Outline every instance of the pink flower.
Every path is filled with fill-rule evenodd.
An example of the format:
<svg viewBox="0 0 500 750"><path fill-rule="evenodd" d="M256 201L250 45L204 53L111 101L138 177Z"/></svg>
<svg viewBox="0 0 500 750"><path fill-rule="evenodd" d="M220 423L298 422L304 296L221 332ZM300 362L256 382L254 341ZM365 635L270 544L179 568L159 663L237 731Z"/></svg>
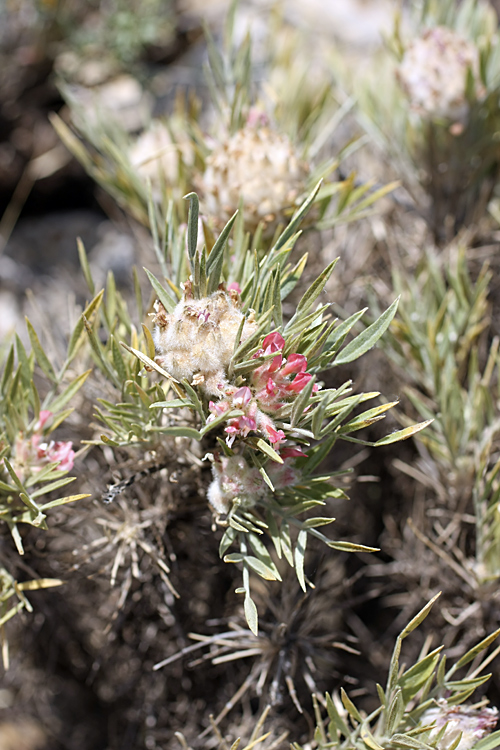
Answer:
<svg viewBox="0 0 500 750"><path fill-rule="evenodd" d="M274 444L278 444L286 439L285 433L281 430L277 430L273 427L267 425L266 430L270 443Z"/></svg>
<svg viewBox="0 0 500 750"><path fill-rule="evenodd" d="M222 400L218 402L209 401L209 408L212 413L213 417L209 417L210 420L222 415L230 410L230 404L226 400Z"/></svg>
<svg viewBox="0 0 500 750"><path fill-rule="evenodd" d="M238 407L246 407L250 402L252 398L252 393L249 387L245 386L238 389L232 396L233 406Z"/></svg>
<svg viewBox="0 0 500 750"><path fill-rule="evenodd" d="M251 107L248 114L247 119L247 125L250 127L255 127L255 128L263 126L264 127L269 125L270 121L268 115L262 110L257 107Z"/></svg>
<svg viewBox="0 0 500 750"><path fill-rule="evenodd" d="M262 365L254 370L252 374L252 381L255 386L259 387L269 380L271 375L277 372L281 367L283 359L281 353L268 362L266 362Z"/></svg>
<svg viewBox="0 0 500 750"><path fill-rule="evenodd" d="M265 355L266 354L270 354L274 352L283 350L285 344L285 340L278 331L273 333L269 334L264 338L263 345Z"/></svg>
<svg viewBox="0 0 500 750"><path fill-rule="evenodd" d="M46 453L46 457L49 462L59 461L58 471L71 471L74 464L75 453L72 447L72 441L58 441L54 443L51 442L47 448Z"/></svg>
<svg viewBox="0 0 500 750"><path fill-rule="evenodd" d="M302 391L312 378L311 373L301 372L289 384L285 386L286 391L291 392L298 393Z"/></svg>
<svg viewBox="0 0 500 750"><path fill-rule="evenodd" d="M303 355L295 353L291 353L288 358L285 365L281 368L280 373L281 377L285 377L291 374L298 373L304 373L307 368L307 358Z"/></svg>

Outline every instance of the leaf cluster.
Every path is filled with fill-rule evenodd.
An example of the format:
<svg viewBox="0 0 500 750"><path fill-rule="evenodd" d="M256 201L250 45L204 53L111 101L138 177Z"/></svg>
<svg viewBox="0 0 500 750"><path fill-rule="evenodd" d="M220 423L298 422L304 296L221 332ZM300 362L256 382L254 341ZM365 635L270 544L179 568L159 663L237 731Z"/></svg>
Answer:
<svg viewBox="0 0 500 750"><path fill-rule="evenodd" d="M380 705L367 716L358 710L345 691L341 689L340 695L326 695L327 720L325 725L316 702L317 725L315 739L319 748L335 748L365 750L425 750L438 747L446 729L446 725L431 740L430 735L435 724L425 723L425 711L436 706L439 699L445 699L448 706L458 706L472 696L475 690L487 681L491 675L480 675L489 661L487 657L479 658L500 634L499 629L471 649L448 670L446 656L442 654L442 647L421 654L418 660L409 667L400 662L401 650L404 639L426 618L439 593L413 618L398 636L390 663L386 686L376 685ZM476 750L490 750L498 745L500 732L496 731L474 745ZM463 679L454 679L456 672L472 662L474 666ZM294 743L293 748L300 750L300 746Z"/></svg>
<svg viewBox="0 0 500 750"><path fill-rule="evenodd" d="M488 295L491 273L485 265L474 281L469 274L464 248L458 246L452 253L451 262L445 264L434 252L428 251L413 279L403 272L394 273L394 286L401 296L398 320L394 322L381 345L398 367L406 384L405 393L421 418L434 420L427 431L416 437L438 469L443 497L447 496L451 477L455 476L455 483L462 497L473 497L476 520L476 564L474 568L479 581L497 577L500 570L500 528L497 508L499 493L498 488L500 420L498 409L499 379L499 340L490 336L490 309Z"/></svg>
<svg viewBox="0 0 500 750"><path fill-rule="evenodd" d="M6 523L12 535L19 553L23 555L23 546L18 524L25 523L45 529L48 509L80 499L86 495L63 496L50 499L44 497L65 487L76 478L67 476L67 471L58 468L60 462L47 463L41 470L19 469L16 464L22 443L32 437L42 409L52 411L52 417L43 434L45 439L63 423L74 409L69 404L90 374L90 370L67 378L67 372L82 343L83 324L78 324L70 340L66 360L57 372L46 353L32 324L27 319L27 327L32 349L29 355L17 334L3 362L0 381L0 520ZM49 390L42 399L35 381L35 370L37 366L49 383Z"/></svg>

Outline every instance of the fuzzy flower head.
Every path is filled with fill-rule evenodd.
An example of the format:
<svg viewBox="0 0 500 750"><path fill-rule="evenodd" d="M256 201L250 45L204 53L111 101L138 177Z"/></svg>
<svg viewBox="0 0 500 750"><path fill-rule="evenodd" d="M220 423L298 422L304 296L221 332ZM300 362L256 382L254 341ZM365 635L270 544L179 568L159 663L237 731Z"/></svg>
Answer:
<svg viewBox="0 0 500 750"><path fill-rule="evenodd" d="M171 314L167 314L160 302L156 304L154 339L158 355L157 362L176 379L181 380L185 378L192 384L199 386L209 395L220 395L228 385L227 371L234 349L236 339L243 316L238 304L238 294L235 289L228 293L220 289L208 297L194 300L190 293L190 285L186 284L185 295ZM241 336L241 342L255 331L256 325L252 312L244 324Z"/></svg>
<svg viewBox="0 0 500 750"><path fill-rule="evenodd" d="M477 82L476 88L478 97L482 91L478 81L479 63L479 52L475 45L450 28L442 26L425 29L422 35L411 42L407 48L399 67L397 75L413 109L421 115L431 119L443 119L453 122L465 122L470 108L466 98L466 89L468 70Z"/></svg>
<svg viewBox="0 0 500 750"><path fill-rule="evenodd" d="M73 468L75 454L71 441L45 441L43 433L46 423L50 421L53 412L47 410L41 410L38 419L30 436L26 436L22 433L19 434L14 446L13 465L14 470L22 482L29 476L38 473L48 464L57 462L59 471L69 471Z"/></svg>
<svg viewBox="0 0 500 750"><path fill-rule="evenodd" d="M461 735L456 750L471 750L482 738L491 733L497 723L498 713L497 708L487 708L475 709L465 705L449 705L445 700L441 700L436 707L428 709L422 716L420 720L421 726L436 723L430 734L431 741L436 737L441 729L446 725L446 729L442 738L437 746L437 750L447 750L452 747Z"/></svg>
<svg viewBox="0 0 500 750"><path fill-rule="evenodd" d="M267 486L257 468L250 466L242 456L235 455L230 457L222 456L212 464L213 480L208 489L208 500L217 513L221 514L226 513L230 510L233 501L237 498L244 507L252 507L258 500L267 494Z"/></svg>
<svg viewBox="0 0 500 750"><path fill-rule="evenodd" d="M275 131L266 125L262 125L262 117L252 116L247 125L225 140L216 144L206 163L206 170L197 182L203 194L207 213L223 224L233 215L242 200L247 227L254 232L259 222L263 222L270 234L289 210L293 211L300 196L304 192L309 169L300 159L288 137Z"/></svg>
<svg viewBox="0 0 500 750"><path fill-rule="evenodd" d="M243 456L239 455L229 456L217 456L212 465L213 480L208 489L208 499L212 507L217 513L222 514L229 512L233 503L237 498L241 506L248 508L253 506L261 499L270 494L270 489L257 468L249 465ZM297 454L286 456L283 451L284 464L271 462L266 465L266 471L273 484L277 489L296 484L301 474L292 466ZM301 451L297 449L298 455L304 455Z"/></svg>

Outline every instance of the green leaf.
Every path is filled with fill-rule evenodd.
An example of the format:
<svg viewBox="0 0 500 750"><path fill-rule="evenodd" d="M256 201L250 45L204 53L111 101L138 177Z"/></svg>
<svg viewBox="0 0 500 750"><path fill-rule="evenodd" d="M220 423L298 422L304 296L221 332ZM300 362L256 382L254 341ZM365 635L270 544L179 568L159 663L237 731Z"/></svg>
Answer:
<svg viewBox="0 0 500 750"><path fill-rule="evenodd" d="M193 428L180 426L175 426L171 427L161 427L154 431L160 432L165 435L169 435L179 437L184 437L194 439L198 441L201 439L199 431Z"/></svg>
<svg viewBox="0 0 500 750"><path fill-rule="evenodd" d="M133 354L144 364L148 367L156 371L160 374L165 378L174 383L178 384L178 381L165 370L160 366L153 360L148 357L141 352L129 346L123 342L120 342L120 345L124 347L128 351Z"/></svg>
<svg viewBox="0 0 500 750"><path fill-rule="evenodd" d="M104 290L101 290L93 299L85 309L76 324L69 341L67 356L67 363L70 363L78 351L85 337L84 328L84 317L91 322L95 312L98 310L103 300Z"/></svg>
<svg viewBox="0 0 500 750"><path fill-rule="evenodd" d="M86 282L90 292L93 296L95 293L95 287L89 265L84 245L81 238L77 237L77 244L78 252L80 263L84 276Z"/></svg>
<svg viewBox="0 0 500 750"><path fill-rule="evenodd" d="M72 381L60 395L52 401L50 403L50 410L54 413L58 411L69 401L73 398L85 382L92 371L93 370L87 370Z"/></svg>
<svg viewBox="0 0 500 750"><path fill-rule="evenodd" d="M375 442L373 446L381 446L405 440L429 426L434 420L430 419L420 423L412 425L406 428L397 431Z"/></svg>
<svg viewBox="0 0 500 750"><path fill-rule="evenodd" d="M106 359L104 354L102 345L99 341L91 325L87 320L83 314L82 317L90 343L91 347L103 371L114 385L120 389L121 384L119 381L117 376Z"/></svg>
<svg viewBox="0 0 500 750"><path fill-rule="evenodd" d="M304 568L305 553L307 542L307 530L302 529L298 535L294 553L295 566L297 578L301 587L304 592L307 590L305 581Z"/></svg>
<svg viewBox="0 0 500 750"><path fill-rule="evenodd" d="M274 247L271 252L276 251L282 248L294 234L300 225L303 219L310 209L314 202L322 184L322 180L320 180L311 193L294 214L288 225L279 237Z"/></svg>
<svg viewBox="0 0 500 750"><path fill-rule="evenodd" d="M298 319L309 312L314 303L322 292L336 265L338 261L338 257L327 266L327 267L313 283L305 293L299 302L295 313L287 327L287 331L292 326L292 322Z"/></svg>
<svg viewBox="0 0 500 750"><path fill-rule="evenodd" d="M268 510L266 514L266 520L268 528L269 534L273 542L278 558L281 559L282 557L282 550L280 533L278 527L276 520L270 511Z"/></svg>
<svg viewBox="0 0 500 750"><path fill-rule="evenodd" d="M274 571L259 559L256 557L249 555L244 557L245 564L255 572L261 577L265 580L280 580L279 574L278 572L278 577L274 572Z"/></svg>
<svg viewBox="0 0 500 750"><path fill-rule="evenodd" d="M233 544L237 537L237 533L232 527L228 527L225 531L222 537L219 548L219 554L220 558L223 558L226 552L232 544Z"/></svg>
<svg viewBox="0 0 500 750"><path fill-rule="evenodd" d="M5 362L4 367L2 378L0 385L1 392L5 395L8 385L10 379L14 368L15 354L13 345L11 345L8 355Z"/></svg>
<svg viewBox="0 0 500 750"><path fill-rule="evenodd" d="M500 746L500 730L498 730L480 740L477 744L474 745L474 750L494 750Z"/></svg>
<svg viewBox="0 0 500 750"><path fill-rule="evenodd" d="M25 318L30 340L37 361L45 375L53 382L58 382L53 368L49 360L42 347L38 337L33 327L28 318Z"/></svg>
<svg viewBox="0 0 500 750"><path fill-rule="evenodd" d="M184 196L184 200L189 200L190 203L188 215L188 238L187 242L188 246L188 254L191 267L191 270L194 271L194 260L197 248L198 230L199 204L199 200L197 195L194 191Z"/></svg>
<svg viewBox="0 0 500 750"><path fill-rule="evenodd" d="M291 542L290 533L289 523L286 521L282 521L280 531L281 545L285 558L291 567L294 567L294 560L292 550L292 546Z"/></svg>
<svg viewBox="0 0 500 750"><path fill-rule="evenodd" d="M359 544L347 542L337 541L328 541L327 546L338 551L353 552L365 552L370 553L374 552L379 551L379 548L374 548Z"/></svg>
<svg viewBox="0 0 500 750"><path fill-rule="evenodd" d="M300 260L290 272L285 271L282 275L281 287L280 292L280 297L282 301L291 293L298 283L301 277L307 263L308 255L306 252Z"/></svg>
<svg viewBox="0 0 500 750"><path fill-rule="evenodd" d="M212 249L208 257L207 266L208 285L207 289L208 295L216 291L220 282L224 252L227 240L238 213L237 210L226 224Z"/></svg>
<svg viewBox="0 0 500 750"><path fill-rule="evenodd" d="M450 671L447 676L448 679L450 675L453 671L454 672L472 661L483 651L488 648L491 644L500 634L500 628L485 638L479 643L462 656Z"/></svg>
<svg viewBox="0 0 500 750"><path fill-rule="evenodd" d="M22 483L18 477L11 464L7 458L3 458L4 464L13 480L15 485L17 489L20 493L26 493L26 490Z"/></svg>
<svg viewBox="0 0 500 750"><path fill-rule="evenodd" d="M248 593L244 600L244 611L246 620L250 629L254 635L258 635L258 614L256 605Z"/></svg>
<svg viewBox="0 0 500 750"><path fill-rule="evenodd" d="M263 439L259 438L254 445L274 461L278 463L283 464L284 462L277 452L266 442Z"/></svg>
<svg viewBox="0 0 500 750"><path fill-rule="evenodd" d="M303 523L304 528L314 528L330 524L335 521L335 518L329 517L315 517L313 518L306 519Z"/></svg>
<svg viewBox="0 0 500 750"><path fill-rule="evenodd" d="M10 493L14 492L15 494L18 490L17 488L2 481L0 481L0 490L4 492Z"/></svg>
<svg viewBox="0 0 500 750"><path fill-rule="evenodd" d="M281 581L282 580L279 572L276 566L272 560L266 547L256 534L249 533L247 538L255 554L263 565L271 572L275 580ZM268 580L274 580L269 578L268 578Z"/></svg>
<svg viewBox="0 0 500 750"><path fill-rule="evenodd" d="M310 401L314 385L316 381L316 377L313 377L297 397L292 407L290 421L292 427L296 427L300 422L308 405L310 405Z"/></svg>
<svg viewBox="0 0 500 750"><path fill-rule="evenodd" d="M177 408L188 408L195 409L195 406L189 400L185 399L172 399L167 401L160 401L150 404L149 408L152 409Z"/></svg>
<svg viewBox="0 0 500 750"><path fill-rule="evenodd" d="M399 683L403 690L406 704L413 698L421 687L435 671L443 647L438 647L407 670L399 679Z"/></svg>
<svg viewBox="0 0 500 750"><path fill-rule="evenodd" d="M357 359L371 349L377 342L387 329L395 315L399 302L399 296L382 315L345 347L341 351L335 358L333 364L336 366L349 363Z"/></svg>
<svg viewBox="0 0 500 750"><path fill-rule="evenodd" d="M164 307L167 313L172 313L178 303L172 298L154 275L146 268L144 268L145 273L146 273L151 284L157 295L159 300Z"/></svg>
<svg viewBox="0 0 500 750"><path fill-rule="evenodd" d="M112 334L110 338L111 344L111 351L113 362L114 367L117 373L118 377L123 384L127 380L128 376L127 370L123 356L114 336Z"/></svg>
<svg viewBox="0 0 500 750"><path fill-rule="evenodd" d="M154 359L156 353L155 346L152 335L148 327L143 324L142 325L143 332L146 344L147 352L150 359Z"/></svg>
<svg viewBox="0 0 500 750"><path fill-rule="evenodd" d="M340 692L342 703L345 709L348 713L352 720L361 724L363 720L359 712L355 706L349 698L347 694L342 687Z"/></svg>
<svg viewBox="0 0 500 750"><path fill-rule="evenodd" d="M343 342L345 338L353 327L360 319L364 315L368 308L364 308L351 316L341 323L333 330L332 334L325 345L325 353L330 352L335 352Z"/></svg>
<svg viewBox="0 0 500 750"><path fill-rule="evenodd" d="M66 485L75 481L76 477L65 477L53 482L47 484L38 489L31 493L31 498L33 499L42 496L62 487Z"/></svg>
<svg viewBox="0 0 500 750"><path fill-rule="evenodd" d="M24 347L18 335L16 334L15 338L17 355L20 367L20 371L23 382L26 385L30 384L32 376L32 367L29 360Z"/></svg>
<svg viewBox="0 0 500 750"><path fill-rule="evenodd" d="M329 718L339 732L341 732L348 739L351 733L343 719L339 713L330 695L326 693L326 706Z"/></svg>
<svg viewBox="0 0 500 750"><path fill-rule="evenodd" d="M360 735L362 740L367 746L371 750L384 750L384 748L378 744L373 736L369 730L366 722L363 722L360 729Z"/></svg>
<svg viewBox="0 0 500 750"><path fill-rule="evenodd" d="M56 499L49 502L40 506L41 510L45 510L65 504L71 503L92 496L89 494L78 494L76 495L68 496Z"/></svg>
<svg viewBox="0 0 500 750"><path fill-rule="evenodd" d="M352 432L357 431L376 422L384 417L386 412L398 404L398 401L383 404L368 410L357 416L352 420L343 425L339 430L339 434L348 434Z"/></svg>
<svg viewBox="0 0 500 750"><path fill-rule="evenodd" d="M411 632L419 626L428 615L433 605L438 598L442 594L439 592L421 609L402 631L399 637L402 640L408 636Z"/></svg>

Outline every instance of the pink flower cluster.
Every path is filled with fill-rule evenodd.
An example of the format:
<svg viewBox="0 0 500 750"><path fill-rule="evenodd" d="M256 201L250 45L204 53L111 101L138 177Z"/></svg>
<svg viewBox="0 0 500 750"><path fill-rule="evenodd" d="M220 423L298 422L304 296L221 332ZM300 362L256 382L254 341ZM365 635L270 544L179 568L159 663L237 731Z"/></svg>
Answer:
<svg viewBox="0 0 500 750"><path fill-rule="evenodd" d="M42 442L44 426L52 416L52 412L48 410L42 410L34 427L33 433L28 439L21 434L17 439L15 446L14 468L21 481L27 476L42 470L48 463L59 462L57 469L61 471L70 471L74 464L75 453L71 441L58 441Z"/></svg>
<svg viewBox="0 0 500 750"><path fill-rule="evenodd" d="M236 409L243 411L242 415L229 419L225 431L229 437L225 441L231 446L236 436L246 437L252 431L258 431L264 434L272 444L277 445L285 439L285 433L281 430L277 430L271 418L262 411L248 386L244 386L238 389L228 387L225 392L225 397L216 403L210 402L209 407L213 415L212 419Z"/></svg>
<svg viewBox="0 0 500 750"><path fill-rule="evenodd" d="M277 355L254 370L251 377L250 386L243 386L237 389L231 385L225 389L224 396L218 403L211 401L209 406L213 419L236 409L242 411L242 415L230 418L225 429L228 436L227 443L231 446L236 436L245 437L252 431L260 432L276 449L285 439L285 433L277 428L268 414L276 412L305 388L312 378L311 374L307 372L307 360L304 355L293 353L289 355L288 359L284 359L282 353L286 340L276 331L265 337L262 348L255 353L254 358L275 353ZM304 455L298 448L289 448L289 456Z"/></svg>
<svg viewBox="0 0 500 750"><path fill-rule="evenodd" d="M256 391L255 396L262 408L269 412L274 412L280 409L282 405L302 391L312 378L311 374L306 372L307 368L307 358L303 355L296 353L291 353L285 361L282 354L285 344L285 339L276 331L266 337L263 342L263 347L255 353L254 358L275 353L277 355L272 359L267 361L260 367L252 372L252 384Z"/></svg>

